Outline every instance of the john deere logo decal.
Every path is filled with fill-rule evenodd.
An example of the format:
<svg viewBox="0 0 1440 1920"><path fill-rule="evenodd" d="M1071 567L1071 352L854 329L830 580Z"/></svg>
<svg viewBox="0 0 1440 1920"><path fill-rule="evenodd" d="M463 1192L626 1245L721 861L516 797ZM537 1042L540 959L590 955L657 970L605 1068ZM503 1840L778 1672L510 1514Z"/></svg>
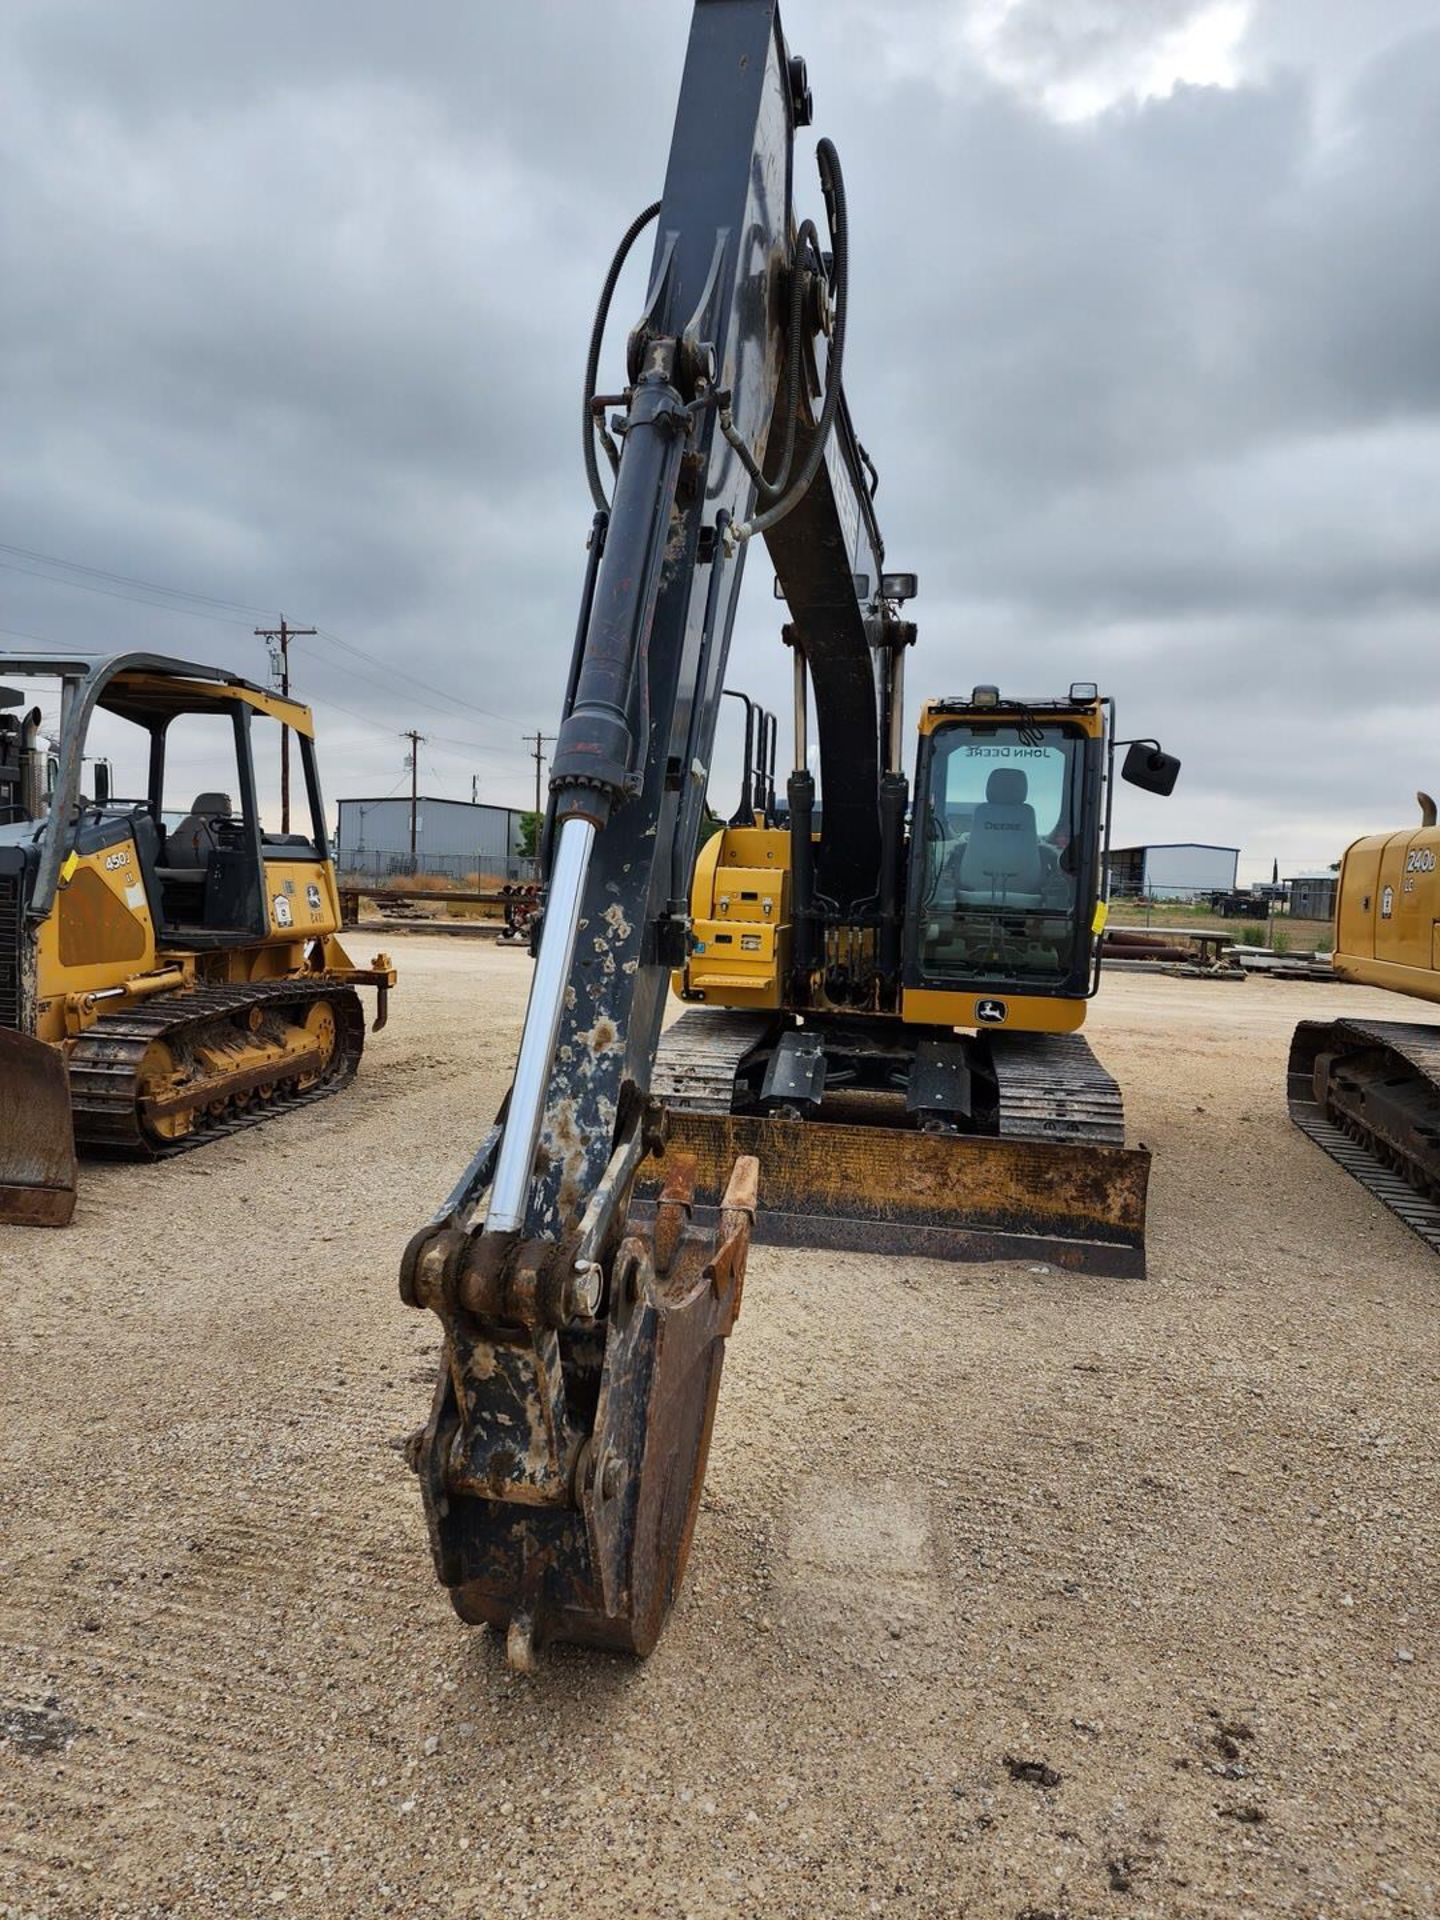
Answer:
<svg viewBox="0 0 1440 1920"><path fill-rule="evenodd" d="M976 1020L981 1023L998 1024L1006 1021L1008 1010L1006 1004L1003 1000L988 998L976 1002Z"/></svg>

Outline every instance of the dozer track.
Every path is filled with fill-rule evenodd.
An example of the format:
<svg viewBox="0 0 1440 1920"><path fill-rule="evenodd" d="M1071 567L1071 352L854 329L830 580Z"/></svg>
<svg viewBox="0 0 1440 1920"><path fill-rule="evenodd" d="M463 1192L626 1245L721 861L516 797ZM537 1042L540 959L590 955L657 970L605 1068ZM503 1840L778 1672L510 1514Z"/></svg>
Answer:
<svg viewBox="0 0 1440 1920"><path fill-rule="evenodd" d="M1004 1034L982 1036L1000 1094L996 1133L953 1133L822 1118L794 1120L734 1111L737 1072L747 1055L774 1031L774 1017L694 1009L681 1016L663 1035L651 1089L667 1106L670 1145L697 1160L696 1219L710 1219L737 1155L753 1155L760 1160L762 1200L753 1237L770 1244L915 1254L953 1260L1024 1259L1120 1277L1143 1275L1145 1206L1150 1157L1146 1148L1126 1149L1121 1091L1079 1035ZM641 1217L654 1202L655 1171L642 1167L636 1198Z"/></svg>
<svg viewBox="0 0 1440 1920"><path fill-rule="evenodd" d="M1440 1029L1399 1022L1340 1021L1302 1021L1293 1036L1288 1068L1289 1114L1304 1133L1440 1254Z"/></svg>
<svg viewBox="0 0 1440 1920"><path fill-rule="evenodd" d="M158 1159L180 1153L333 1094L353 1079L364 1047L364 1008L355 989L319 980L312 984L291 979L182 990L125 1011L102 1016L76 1042L69 1055L68 1074L76 1143L81 1148L127 1158ZM190 1130L169 1135L158 1128L141 1093L141 1073L151 1048L161 1043L184 1059L205 1039L233 1037L236 1019L258 1010L303 1020L322 1001L334 1009L334 1043L315 1080L303 1087L298 1083L306 1076L302 1059L198 1076L183 1092L183 1109L194 1113Z"/></svg>

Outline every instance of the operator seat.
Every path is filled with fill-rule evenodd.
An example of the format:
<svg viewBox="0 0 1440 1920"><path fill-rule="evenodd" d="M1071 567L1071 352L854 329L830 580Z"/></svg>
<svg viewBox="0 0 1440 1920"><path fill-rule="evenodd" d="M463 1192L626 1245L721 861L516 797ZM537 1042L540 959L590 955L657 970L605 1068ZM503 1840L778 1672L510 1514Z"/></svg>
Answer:
<svg viewBox="0 0 1440 1920"><path fill-rule="evenodd" d="M959 866L957 902L962 905L1022 909L1038 907L1042 901L1043 869L1034 811L1027 801L1028 781L1024 771L1017 768L995 768L987 781L985 801L975 807Z"/></svg>
<svg viewBox="0 0 1440 1920"><path fill-rule="evenodd" d="M232 812L231 796L222 792L202 792L196 796L190 813L173 829L166 833L166 862L159 870L163 879L178 881L204 882L211 852L218 850L220 842L214 826L217 818L228 818Z"/></svg>

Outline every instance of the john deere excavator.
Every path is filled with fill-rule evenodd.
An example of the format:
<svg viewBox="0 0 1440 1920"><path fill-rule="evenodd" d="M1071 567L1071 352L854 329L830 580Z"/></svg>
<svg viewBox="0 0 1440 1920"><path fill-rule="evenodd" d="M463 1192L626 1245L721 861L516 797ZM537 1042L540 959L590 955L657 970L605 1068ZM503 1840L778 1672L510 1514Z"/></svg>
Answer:
<svg viewBox="0 0 1440 1920"><path fill-rule="evenodd" d="M793 210L794 132L812 119L805 65L787 53L774 0L696 0L663 198L633 222L610 266L592 333L584 397L584 454L595 510L542 842L546 900L515 1078L499 1117L452 1194L406 1250L401 1294L442 1319L446 1352L428 1422L412 1443L437 1570L462 1617L506 1629L510 1659L524 1667L547 1636L645 1653L655 1642L681 1579L703 1476L726 1338L738 1312L751 1231L791 1241L981 1257L1032 1256L1114 1274L1140 1270L1147 1153L1125 1147L1118 1092L1076 1033L1095 983L1113 751L1111 709L1093 684L1034 699L988 685L923 707L913 797L903 765L903 662L916 630L901 614L917 583L885 568L873 466L856 437L841 387L850 289L847 199L835 146L816 147L827 232ZM761 536L791 613L796 744L783 824L771 784L773 725L750 712L747 793L735 823L696 854L743 561ZM619 393L596 391L608 308L627 250L651 220L658 222L649 285ZM1158 792L1172 787L1178 764L1147 742L1131 744L1125 773ZM690 1007L660 1044L671 974ZM819 805L809 764L811 713L819 755Z"/></svg>
<svg viewBox="0 0 1440 1920"><path fill-rule="evenodd" d="M1293 1037L1288 1070L1289 1107L1297 1125L1440 1253L1440 1027L1403 1022L1346 1020L1301 1022ZM1332 965L1338 977L1440 1003L1440 837L1435 800L1421 792L1418 826L1361 838L1349 847L1341 864Z"/></svg>
<svg viewBox="0 0 1440 1920"><path fill-rule="evenodd" d="M216 668L143 653L89 656L0 653L0 700L0 1222L62 1226L73 1216L77 1148L144 1158L165 1157L335 1091L353 1077L365 1038L358 984L378 988L380 1026L395 974L385 956L356 968L336 938L340 917L308 709ZM268 831L261 821L254 750L267 729L289 765L282 727L297 739L306 797L307 832ZM106 745L129 751L145 791L124 798L110 792L110 757L95 754L91 726L98 713L113 722ZM176 805L176 732L191 764L199 753L213 789ZM58 694L58 730L52 751L26 693L38 683ZM94 792L81 792L90 765Z"/></svg>

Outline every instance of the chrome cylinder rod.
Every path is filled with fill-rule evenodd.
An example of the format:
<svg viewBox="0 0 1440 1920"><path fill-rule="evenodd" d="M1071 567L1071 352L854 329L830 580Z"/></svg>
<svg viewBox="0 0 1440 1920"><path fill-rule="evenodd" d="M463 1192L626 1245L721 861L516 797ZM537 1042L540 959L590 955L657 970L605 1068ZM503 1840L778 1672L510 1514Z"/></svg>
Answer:
<svg viewBox="0 0 1440 1920"><path fill-rule="evenodd" d="M903 772L904 734L904 649L896 645L891 651L889 713L888 770L896 773Z"/></svg>
<svg viewBox="0 0 1440 1920"><path fill-rule="evenodd" d="M572 816L561 825L550 874L541 941L532 982L513 1085L485 1222L487 1232L514 1232L522 1227L528 1202L532 1170L574 953L584 884L596 832L592 821Z"/></svg>
<svg viewBox="0 0 1440 1920"><path fill-rule="evenodd" d="M793 648L794 702L794 770L803 771L807 766L808 745L807 686L807 669L805 657L797 641Z"/></svg>

